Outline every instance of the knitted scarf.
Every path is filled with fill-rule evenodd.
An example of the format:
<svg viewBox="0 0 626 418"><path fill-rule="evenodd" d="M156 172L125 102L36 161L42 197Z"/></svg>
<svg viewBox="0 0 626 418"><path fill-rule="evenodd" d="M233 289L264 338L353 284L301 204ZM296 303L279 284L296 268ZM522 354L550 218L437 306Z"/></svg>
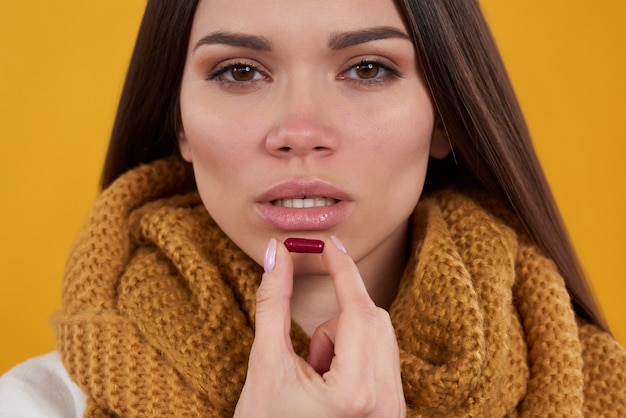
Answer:
<svg viewBox="0 0 626 418"><path fill-rule="evenodd" d="M63 291L64 310L53 318L60 353L70 375L88 396L85 416L231 417L245 379L249 352L254 336L255 294L263 270L229 240L209 216L196 193L179 194L194 183L189 165L172 157L131 170L103 192L76 241L67 263ZM465 416L482 417L560 415L571 417L583 416L583 357L577 324L564 283L553 266L537 249L474 200L456 192L443 192L422 200L414 214L415 233L411 256L390 313L397 334L408 416ZM297 353L305 357L310 338L294 323L291 336Z"/></svg>

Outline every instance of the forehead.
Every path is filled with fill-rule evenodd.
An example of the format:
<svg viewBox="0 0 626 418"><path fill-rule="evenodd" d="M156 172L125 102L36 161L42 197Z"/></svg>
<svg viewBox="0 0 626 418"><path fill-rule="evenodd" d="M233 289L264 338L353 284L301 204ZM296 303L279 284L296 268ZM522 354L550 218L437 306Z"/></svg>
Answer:
<svg viewBox="0 0 626 418"><path fill-rule="evenodd" d="M406 28L402 14L394 0L225 0L200 0L195 15L191 35L192 41L204 35L208 31L223 30L243 32L254 32L259 34L291 37L319 35L341 31L354 30L377 26L395 27L406 32Z"/></svg>

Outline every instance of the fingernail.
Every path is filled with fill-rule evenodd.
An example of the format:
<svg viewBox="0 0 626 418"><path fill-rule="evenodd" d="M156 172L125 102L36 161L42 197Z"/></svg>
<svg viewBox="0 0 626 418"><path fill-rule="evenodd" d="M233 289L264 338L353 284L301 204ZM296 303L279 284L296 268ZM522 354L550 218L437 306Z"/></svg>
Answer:
<svg viewBox="0 0 626 418"><path fill-rule="evenodd" d="M347 254L347 252L345 247L343 244L336 236L332 235L330 237L335 246L342 252Z"/></svg>
<svg viewBox="0 0 626 418"><path fill-rule="evenodd" d="M266 251L264 261L264 268L265 272L270 272L274 270L276 263L277 241L273 237L269 242Z"/></svg>

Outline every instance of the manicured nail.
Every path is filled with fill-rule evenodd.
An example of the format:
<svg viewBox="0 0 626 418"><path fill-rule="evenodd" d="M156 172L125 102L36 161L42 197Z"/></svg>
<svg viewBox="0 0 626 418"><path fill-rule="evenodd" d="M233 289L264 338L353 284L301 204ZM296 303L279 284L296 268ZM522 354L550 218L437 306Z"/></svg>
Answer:
<svg viewBox="0 0 626 418"><path fill-rule="evenodd" d="M277 241L273 237L269 242L266 251L264 261L264 268L265 272L270 272L274 270L276 263Z"/></svg>
<svg viewBox="0 0 626 418"><path fill-rule="evenodd" d="M342 252L347 254L347 252L345 247L343 244L336 236L332 235L330 237L335 246Z"/></svg>

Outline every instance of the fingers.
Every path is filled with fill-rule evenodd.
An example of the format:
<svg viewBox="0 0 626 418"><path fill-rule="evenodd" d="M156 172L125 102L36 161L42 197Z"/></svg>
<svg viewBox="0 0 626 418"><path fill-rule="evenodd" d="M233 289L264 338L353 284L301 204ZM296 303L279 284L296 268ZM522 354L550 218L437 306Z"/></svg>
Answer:
<svg viewBox="0 0 626 418"><path fill-rule="evenodd" d="M343 246L335 236L326 243L322 259L333 281L339 311L334 342L334 351L335 355L332 365L332 371L339 372L342 383L347 381L353 384L360 384L373 381L376 358L374 354L379 343L376 338L377 332L378 310L368 293L362 278L354 262L346 253Z"/></svg>
<svg viewBox="0 0 626 418"><path fill-rule="evenodd" d="M331 241L326 243L323 258L326 267L332 278L340 313L336 324L332 327L327 327L322 331L328 335L326 339L334 342L334 351L339 360L347 359L353 368L352 372L357 376L370 366L379 379L390 371L399 370L399 356L395 333L388 313L375 305L368 293L364 282L354 262L346 252L340 241L335 237L331 237ZM329 345L325 341L319 345Z"/></svg>
<svg viewBox="0 0 626 418"><path fill-rule="evenodd" d="M346 251L344 246L337 237L333 236L325 244L324 250L322 258L328 272L332 278L337 300L339 311L351 310L355 309L360 310L374 308L375 306L369 295L356 265Z"/></svg>
<svg viewBox="0 0 626 418"><path fill-rule="evenodd" d="M312 336L309 359L306 363L293 352L290 336L290 306L293 287L293 262L285 246L273 239L268 246L263 278L257 293L255 337L251 352L247 378L237 407L236 416L260 416L259 411L265 411L265 416L383 416L404 416L393 412L404 409L398 352L394 331L387 313L376 306L369 296L357 267L338 240L334 238L326 242L322 257L325 268L332 278L340 314L320 325Z"/></svg>
<svg viewBox="0 0 626 418"><path fill-rule="evenodd" d="M256 295L255 336L254 344L263 348L264 352L262 357L268 361L274 360L270 356L274 355L283 358L285 350L291 350L290 329L291 324L290 301L293 289L293 264L290 256L283 244L272 238L269 243L267 248L264 267L266 269Z"/></svg>
<svg viewBox="0 0 626 418"><path fill-rule="evenodd" d="M310 345L309 354L307 361L318 374L322 375L330 369L334 354L334 343L338 318L335 317L319 326L312 335Z"/></svg>

